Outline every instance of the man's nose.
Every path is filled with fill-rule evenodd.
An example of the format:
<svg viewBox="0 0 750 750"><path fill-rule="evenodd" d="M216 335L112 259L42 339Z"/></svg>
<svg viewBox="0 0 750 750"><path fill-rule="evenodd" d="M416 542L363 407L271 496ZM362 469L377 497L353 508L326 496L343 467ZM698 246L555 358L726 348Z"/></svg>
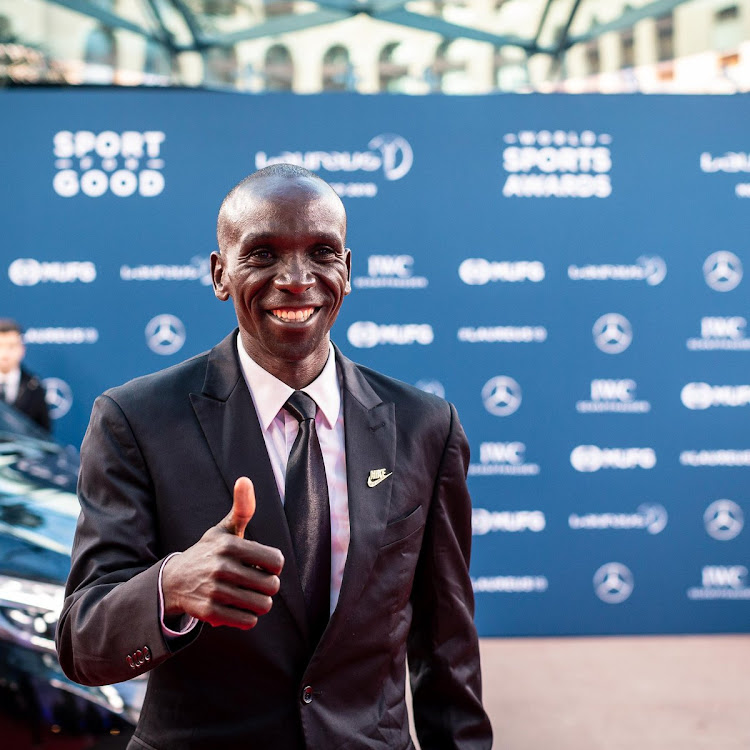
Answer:
<svg viewBox="0 0 750 750"><path fill-rule="evenodd" d="M294 293L302 293L315 284L315 278L310 269L307 259L294 256L287 259L276 278L274 282L277 288Z"/></svg>

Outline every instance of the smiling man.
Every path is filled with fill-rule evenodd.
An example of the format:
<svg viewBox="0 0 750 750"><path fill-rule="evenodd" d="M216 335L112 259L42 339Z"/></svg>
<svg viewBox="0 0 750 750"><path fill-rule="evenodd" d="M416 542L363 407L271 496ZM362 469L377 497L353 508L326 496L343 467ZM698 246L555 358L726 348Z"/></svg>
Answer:
<svg viewBox="0 0 750 750"><path fill-rule="evenodd" d="M411 747L405 697L406 659L408 655L417 732L423 750L491 747L491 728L482 706L479 658L468 569L472 512L465 481L469 449L454 408L444 401L349 361L331 343L328 335L350 286L350 251L345 247L346 215L338 195L314 174L290 165L274 165L252 175L233 189L222 203L218 224L219 252L211 254L215 297L233 304L240 327L210 351L168 369L106 392L95 404L83 447L79 495L82 506L65 604L58 628L59 661L70 678L91 685L118 682L152 670L140 722L129 747L165 750L240 748L404 750Z"/></svg>

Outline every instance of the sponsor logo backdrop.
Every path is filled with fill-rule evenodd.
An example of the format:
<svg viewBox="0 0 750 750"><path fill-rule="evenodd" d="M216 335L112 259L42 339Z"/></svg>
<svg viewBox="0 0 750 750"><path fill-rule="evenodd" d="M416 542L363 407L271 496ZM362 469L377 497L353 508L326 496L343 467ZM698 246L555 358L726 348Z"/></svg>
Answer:
<svg viewBox="0 0 750 750"><path fill-rule="evenodd" d="M275 161L299 162L331 182L348 206L354 290L344 306L333 337L349 356L456 403L473 447L469 478L474 503L472 576L477 599L477 622L482 635L717 632L750 630L750 431L749 279L750 101L747 97L474 97L243 96L192 92L7 92L2 94L14 116L0 122L5 151L0 314L17 317L27 328L28 364L45 379L58 437L79 445L94 397L108 387L206 350L233 328L232 308L212 296L208 263L218 206L225 192L246 174Z"/></svg>

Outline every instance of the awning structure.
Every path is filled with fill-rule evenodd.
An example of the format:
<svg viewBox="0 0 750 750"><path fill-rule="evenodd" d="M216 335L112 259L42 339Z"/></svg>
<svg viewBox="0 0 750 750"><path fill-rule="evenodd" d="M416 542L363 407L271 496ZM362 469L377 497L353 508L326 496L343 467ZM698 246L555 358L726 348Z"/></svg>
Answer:
<svg viewBox="0 0 750 750"><path fill-rule="evenodd" d="M260 0L256 3L244 0L139 0L151 24L139 24L110 8L114 4L93 0L47 0L98 20L108 27L127 30L163 45L172 55L184 52L206 52L212 49L232 47L239 42L284 34L329 24L363 14L377 20L438 34L446 40L466 39L489 43L498 48L513 47L521 49L529 56L540 54L548 56L558 65L567 50L573 45L595 39L605 33L630 28L643 19L666 14L688 0L655 0L635 8L625 3L620 15L604 23L594 23L584 34L575 35L571 33L577 14L590 0L527 0L523 33L512 22L518 15L508 16L509 27L494 31L448 20L440 10L450 3L416 2L409 0L322 0L300 3ZM531 18L534 32L525 33ZM500 8L505 0L499 0L495 5Z"/></svg>

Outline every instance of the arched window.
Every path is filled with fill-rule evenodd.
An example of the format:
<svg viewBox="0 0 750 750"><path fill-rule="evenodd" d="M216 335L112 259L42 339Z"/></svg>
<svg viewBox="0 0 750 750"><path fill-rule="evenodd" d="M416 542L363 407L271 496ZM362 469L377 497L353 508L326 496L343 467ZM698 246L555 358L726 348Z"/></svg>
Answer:
<svg viewBox="0 0 750 750"><path fill-rule="evenodd" d="M294 77L294 68L292 59L289 51L287 47L281 44L275 44L268 49L265 56L265 65L264 69L265 87L267 91L291 91Z"/></svg>
<svg viewBox="0 0 750 750"><path fill-rule="evenodd" d="M234 86L237 76L238 65L235 50L231 47L216 47L208 50L204 55L204 85L224 87L229 86Z"/></svg>
<svg viewBox="0 0 750 750"><path fill-rule="evenodd" d="M405 89L408 67L399 60L399 50L402 45L398 42L393 42L384 46L379 55L379 90L384 92L403 93Z"/></svg>
<svg viewBox="0 0 750 750"><path fill-rule="evenodd" d="M104 65L112 67L116 66L116 41L112 30L100 27L91 31L88 35L86 40L84 56L85 62L94 65Z"/></svg>
<svg viewBox="0 0 750 750"><path fill-rule="evenodd" d="M426 72L426 76L431 90L435 92L442 91L450 93L464 93L466 78L466 64L465 60L456 59L452 52L454 42L450 40L444 40L436 50L434 62Z"/></svg>
<svg viewBox="0 0 750 750"><path fill-rule="evenodd" d="M494 85L499 91L512 92L529 90L529 79L525 56L522 51L514 48L503 47L496 49L494 60Z"/></svg>
<svg viewBox="0 0 750 750"><path fill-rule="evenodd" d="M347 48L342 45L335 45L327 50L323 59L323 83L322 88L326 91L340 91L353 90L354 86L354 76L349 54Z"/></svg>
<svg viewBox="0 0 750 750"><path fill-rule="evenodd" d="M84 60L86 64L85 75L87 82L104 84L113 83L114 75L117 64L117 45L113 30L102 27L97 27L90 32L86 38L84 53Z"/></svg>

